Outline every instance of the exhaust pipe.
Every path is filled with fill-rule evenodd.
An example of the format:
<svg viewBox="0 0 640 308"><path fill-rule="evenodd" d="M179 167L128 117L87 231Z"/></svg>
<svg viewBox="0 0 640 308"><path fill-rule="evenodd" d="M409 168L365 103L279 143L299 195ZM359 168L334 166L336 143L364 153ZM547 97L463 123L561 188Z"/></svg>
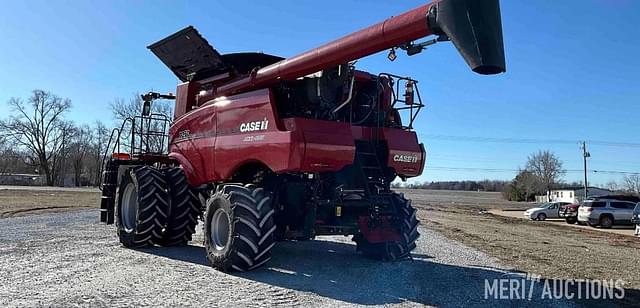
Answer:
<svg viewBox="0 0 640 308"><path fill-rule="evenodd" d="M441 0L430 8L428 22L434 34L447 36L452 42L472 70L477 73L485 75L502 73L506 71L499 0Z"/></svg>

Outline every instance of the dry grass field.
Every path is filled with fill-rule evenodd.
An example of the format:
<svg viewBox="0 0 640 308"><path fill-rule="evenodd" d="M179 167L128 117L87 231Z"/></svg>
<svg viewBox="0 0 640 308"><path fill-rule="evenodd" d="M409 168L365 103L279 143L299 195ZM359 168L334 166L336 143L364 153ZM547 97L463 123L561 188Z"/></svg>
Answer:
<svg viewBox="0 0 640 308"><path fill-rule="evenodd" d="M47 189L37 188L33 188L33 190L25 189L4 189L0 190L0 218L14 217L37 213L65 211L83 208L95 208L99 206L100 195L100 191L70 190L59 191L52 188Z"/></svg>

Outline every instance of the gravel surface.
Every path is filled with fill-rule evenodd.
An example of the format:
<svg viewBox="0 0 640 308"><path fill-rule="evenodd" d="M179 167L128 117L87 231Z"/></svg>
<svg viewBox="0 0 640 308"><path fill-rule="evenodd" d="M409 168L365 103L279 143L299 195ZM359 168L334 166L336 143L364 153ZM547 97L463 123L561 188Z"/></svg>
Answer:
<svg viewBox="0 0 640 308"><path fill-rule="evenodd" d="M297 242L281 242L274 249L274 256L267 266L249 273L224 274L208 267L200 234L190 246L168 248L156 247L137 250L125 249L119 245L115 232L115 227L99 224L97 210L83 210L76 212L46 214L0 220L0 306L77 306L100 307L145 306L270 306L274 305L295 306L323 306L378 305L493 306L536 305L535 301L484 300L485 279L495 279L513 276L496 259L423 228L413 260L394 263L383 263L367 260L357 255L350 239L345 237L322 237L315 241ZM573 304L554 301L544 303L563 306Z"/></svg>

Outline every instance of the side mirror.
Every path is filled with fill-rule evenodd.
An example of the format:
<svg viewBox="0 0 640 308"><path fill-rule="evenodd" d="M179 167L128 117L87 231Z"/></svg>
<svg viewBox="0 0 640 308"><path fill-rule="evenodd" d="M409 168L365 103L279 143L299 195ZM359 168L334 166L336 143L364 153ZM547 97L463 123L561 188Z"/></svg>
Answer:
<svg viewBox="0 0 640 308"><path fill-rule="evenodd" d="M142 112L142 116L149 116L151 112L151 101L144 101Z"/></svg>
<svg viewBox="0 0 640 308"><path fill-rule="evenodd" d="M412 80L408 80L405 85L405 87L404 100L406 105L413 105L414 101L414 83Z"/></svg>

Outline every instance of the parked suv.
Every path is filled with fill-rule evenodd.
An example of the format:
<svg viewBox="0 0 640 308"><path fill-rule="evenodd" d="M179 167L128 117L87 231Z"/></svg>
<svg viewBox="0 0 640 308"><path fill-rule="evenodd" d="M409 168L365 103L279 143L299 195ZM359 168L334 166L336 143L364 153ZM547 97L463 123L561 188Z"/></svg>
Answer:
<svg viewBox="0 0 640 308"><path fill-rule="evenodd" d="M636 203L635 197L624 196L620 197L612 196L608 196L604 197L598 197L585 200L578 209L578 222L589 224L591 226L599 226L603 228L610 228L614 225L630 225Z"/></svg>
<svg viewBox="0 0 640 308"><path fill-rule="evenodd" d="M638 202L635 207L633 214L632 221L632 223L636 224L635 234L636 236L640 236L640 202Z"/></svg>

